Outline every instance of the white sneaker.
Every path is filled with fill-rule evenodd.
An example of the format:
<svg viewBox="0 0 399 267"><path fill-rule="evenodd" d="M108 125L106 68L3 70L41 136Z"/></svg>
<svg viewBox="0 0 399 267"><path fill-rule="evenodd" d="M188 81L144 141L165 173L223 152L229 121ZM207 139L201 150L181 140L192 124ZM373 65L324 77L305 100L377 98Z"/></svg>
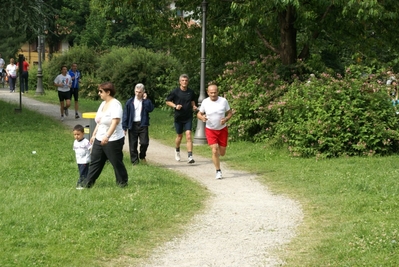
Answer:
<svg viewBox="0 0 399 267"><path fill-rule="evenodd" d="M217 171L216 174L216 179L222 179L222 172L221 171Z"/></svg>
<svg viewBox="0 0 399 267"><path fill-rule="evenodd" d="M181 160L180 156L180 152L176 151L175 152L175 159L176 161L180 161Z"/></svg>
<svg viewBox="0 0 399 267"><path fill-rule="evenodd" d="M63 121L64 121L64 116L61 116L60 120Z"/></svg>
<svg viewBox="0 0 399 267"><path fill-rule="evenodd" d="M192 156L189 156L188 159L188 163L195 163L195 161Z"/></svg>

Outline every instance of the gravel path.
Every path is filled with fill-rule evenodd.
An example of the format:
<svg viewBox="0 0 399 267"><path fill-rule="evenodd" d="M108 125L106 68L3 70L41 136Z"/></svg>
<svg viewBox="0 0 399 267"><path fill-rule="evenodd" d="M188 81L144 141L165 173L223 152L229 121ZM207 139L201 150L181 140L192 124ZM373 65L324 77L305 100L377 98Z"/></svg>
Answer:
<svg viewBox="0 0 399 267"><path fill-rule="evenodd" d="M296 227L302 222L303 214L300 205L296 202L283 196L273 194L257 180L256 176L249 173L231 169L222 163L222 168L224 179L215 181L215 173L213 165L210 159L196 156L194 151L195 164L188 164L184 161L178 162L174 160L173 148L161 144L155 140L151 140L147 157L149 162L154 162L168 168L182 173L206 186L212 195L207 202L207 207L204 212L195 216L182 235L156 249L150 259L141 265L149 267L159 266L170 267L184 266L197 267L207 267L214 266L218 267L271 266L280 266L285 263L278 257L278 251L284 249L284 244L288 244L295 235ZM47 104L22 96L23 109L27 108L38 111L51 117L59 119L59 106ZM10 94L7 89L0 89L0 98L12 102L19 102L19 93ZM87 120L67 117L64 123L71 127L78 123L85 125L89 124ZM114 266L136 266L137 264L129 264L129 259L123 258L110 264Z"/></svg>

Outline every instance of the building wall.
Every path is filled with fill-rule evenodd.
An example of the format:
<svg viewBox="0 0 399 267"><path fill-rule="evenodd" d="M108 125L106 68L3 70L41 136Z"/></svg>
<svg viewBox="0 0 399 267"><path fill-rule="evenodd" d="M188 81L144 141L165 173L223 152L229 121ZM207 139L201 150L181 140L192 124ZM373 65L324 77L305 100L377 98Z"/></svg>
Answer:
<svg viewBox="0 0 399 267"><path fill-rule="evenodd" d="M30 44L29 43L25 43L20 49L18 53L24 55L26 59L26 60L30 65L34 65L38 64L38 59L37 42ZM69 50L69 46L68 42L64 40L59 45L60 51L58 52L61 52ZM47 46L45 45L44 44L45 50L44 60L48 60L47 56L49 51Z"/></svg>

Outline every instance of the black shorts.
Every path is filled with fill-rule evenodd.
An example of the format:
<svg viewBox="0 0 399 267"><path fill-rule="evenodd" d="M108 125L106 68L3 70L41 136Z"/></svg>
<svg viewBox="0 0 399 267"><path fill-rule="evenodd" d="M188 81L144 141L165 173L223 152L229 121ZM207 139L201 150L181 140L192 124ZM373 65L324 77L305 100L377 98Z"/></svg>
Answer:
<svg viewBox="0 0 399 267"><path fill-rule="evenodd" d="M175 121L174 123L175 129L177 134L181 134L186 131L192 131L192 118L189 119L185 121Z"/></svg>
<svg viewBox="0 0 399 267"><path fill-rule="evenodd" d="M71 89L70 94L71 92L71 99L73 96L74 100L74 101L78 101L78 94L79 88L71 88L70 91Z"/></svg>
<svg viewBox="0 0 399 267"><path fill-rule="evenodd" d="M70 91L66 92L64 92L58 91L58 93L59 101L61 102L65 100L70 100L71 96L71 95Z"/></svg>

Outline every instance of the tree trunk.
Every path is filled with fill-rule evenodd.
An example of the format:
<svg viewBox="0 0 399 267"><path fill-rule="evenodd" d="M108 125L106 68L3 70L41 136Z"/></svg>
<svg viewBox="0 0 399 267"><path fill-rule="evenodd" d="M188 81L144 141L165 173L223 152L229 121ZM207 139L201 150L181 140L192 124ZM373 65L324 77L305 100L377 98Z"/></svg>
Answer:
<svg viewBox="0 0 399 267"><path fill-rule="evenodd" d="M290 65L296 63L297 54L296 47L296 39L297 31L294 26L296 18L295 8L291 5L286 8L288 9L278 13L278 17L280 30L281 45L280 46L280 55L283 65Z"/></svg>

